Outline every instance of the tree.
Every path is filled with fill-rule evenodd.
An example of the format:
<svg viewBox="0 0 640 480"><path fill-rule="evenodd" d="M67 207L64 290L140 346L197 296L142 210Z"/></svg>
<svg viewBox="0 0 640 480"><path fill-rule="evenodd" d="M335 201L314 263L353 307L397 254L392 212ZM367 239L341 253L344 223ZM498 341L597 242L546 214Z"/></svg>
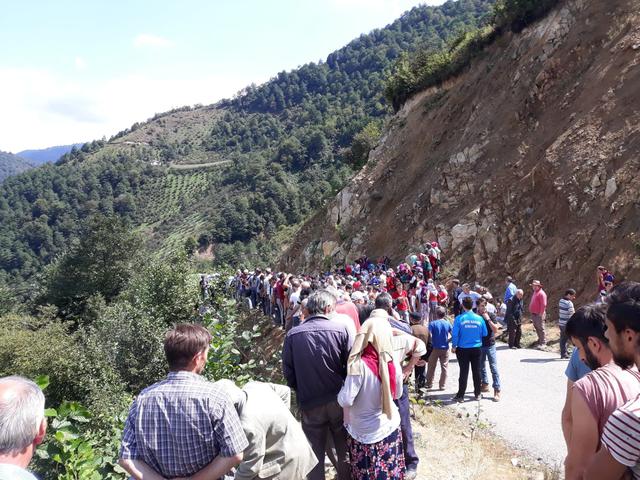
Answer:
<svg viewBox="0 0 640 480"><path fill-rule="evenodd" d="M108 302L117 296L126 285L134 269L136 260L141 244L139 238L118 218L99 215L90 220L82 231L79 240L74 243L66 253L49 268L45 277L45 291L39 302L54 304L59 308L62 315L69 318L81 315L89 298L94 295L99 294Z"/></svg>

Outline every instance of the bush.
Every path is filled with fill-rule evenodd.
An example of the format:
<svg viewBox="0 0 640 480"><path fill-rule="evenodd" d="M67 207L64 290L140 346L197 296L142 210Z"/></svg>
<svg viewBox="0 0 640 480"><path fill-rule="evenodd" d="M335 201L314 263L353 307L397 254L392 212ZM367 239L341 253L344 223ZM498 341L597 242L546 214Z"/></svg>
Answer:
<svg viewBox="0 0 640 480"><path fill-rule="evenodd" d="M13 314L0 318L0 327L4 333L0 336L0 376L19 375L29 378L48 375L52 381L47 393L47 405L57 405L68 399L79 400L94 408L98 407L107 414L121 407L121 401L125 396L118 377L108 364L91 347L91 341L83 330L72 331L71 323L63 323L58 320L45 317L28 317Z"/></svg>
<svg viewBox="0 0 640 480"><path fill-rule="evenodd" d="M519 32L533 22L544 16L557 4L559 0L498 0L494 6L493 13L493 23L499 30L510 30L514 32Z"/></svg>

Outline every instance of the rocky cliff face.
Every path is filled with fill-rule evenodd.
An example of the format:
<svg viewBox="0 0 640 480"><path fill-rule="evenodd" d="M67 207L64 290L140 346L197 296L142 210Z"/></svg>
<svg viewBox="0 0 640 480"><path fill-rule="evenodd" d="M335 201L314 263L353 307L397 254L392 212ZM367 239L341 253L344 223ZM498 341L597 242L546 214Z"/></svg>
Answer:
<svg viewBox="0 0 640 480"><path fill-rule="evenodd" d="M505 35L474 61L469 70L441 87L425 91L411 99L392 120L378 147L371 153L367 165L338 196L303 227L281 261L289 268L309 270L365 255L372 257L385 254L398 261L427 240L437 240L446 248L449 273L497 286L507 273L514 275L522 286L539 277L550 291L558 292L571 285L583 293L583 300L595 296L595 266L605 264L621 278L640 278L640 0L566 0L545 18L516 35Z"/></svg>

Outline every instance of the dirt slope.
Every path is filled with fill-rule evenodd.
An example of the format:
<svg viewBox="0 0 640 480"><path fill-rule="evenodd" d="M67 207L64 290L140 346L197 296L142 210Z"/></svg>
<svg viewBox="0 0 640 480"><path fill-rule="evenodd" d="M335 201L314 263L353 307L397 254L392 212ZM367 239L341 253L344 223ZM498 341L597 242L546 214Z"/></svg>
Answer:
<svg viewBox="0 0 640 480"><path fill-rule="evenodd" d="M606 264L622 278L640 278L640 196L640 0L572 0L563 2L545 18L516 35L504 35L472 64L468 72L440 87L416 95L393 119L379 146L371 153L368 164L324 210L317 213L295 238L281 263L294 270L319 268L367 253L370 257L386 254L397 262L426 240L438 240L447 250L450 270L463 277L497 285L506 273L514 274L522 286L539 277L553 295L570 285L578 289L583 300L595 296L594 277L595 265Z"/></svg>

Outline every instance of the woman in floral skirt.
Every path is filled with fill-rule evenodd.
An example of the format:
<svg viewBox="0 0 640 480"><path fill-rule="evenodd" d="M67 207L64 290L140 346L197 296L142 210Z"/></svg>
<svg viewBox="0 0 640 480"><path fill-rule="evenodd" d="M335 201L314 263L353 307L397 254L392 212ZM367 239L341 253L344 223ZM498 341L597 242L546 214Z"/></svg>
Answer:
<svg viewBox="0 0 640 480"><path fill-rule="evenodd" d="M391 353L392 330L388 322L383 318L369 318L363 325L356 338L350 354L346 381L338 396L338 402L345 410L345 425L349 435L348 441L352 475L352 480L404 480L405 465L400 428L400 418L398 410L392 399L400 398L402 391L402 370L399 364L393 361Z"/></svg>

